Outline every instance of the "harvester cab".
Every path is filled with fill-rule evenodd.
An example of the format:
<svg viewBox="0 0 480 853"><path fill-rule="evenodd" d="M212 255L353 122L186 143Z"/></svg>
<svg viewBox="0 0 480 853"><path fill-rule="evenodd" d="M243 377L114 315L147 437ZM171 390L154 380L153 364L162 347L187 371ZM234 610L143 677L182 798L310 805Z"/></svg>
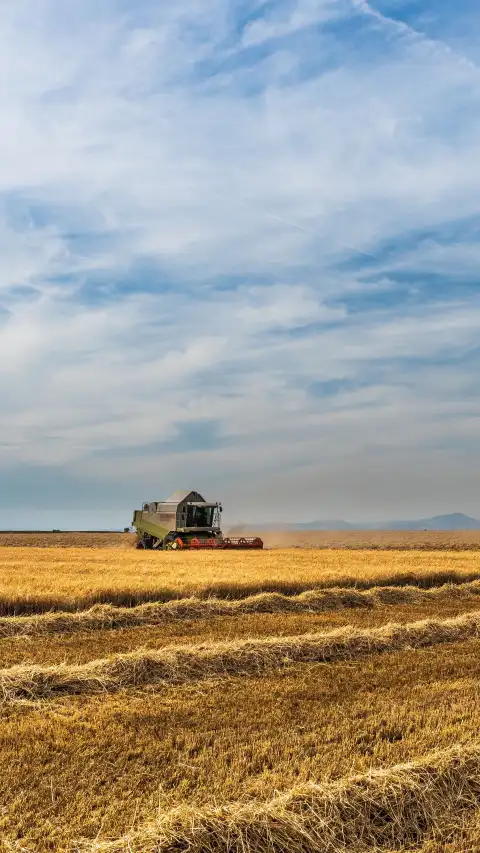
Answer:
<svg viewBox="0 0 480 853"><path fill-rule="evenodd" d="M141 510L135 510L132 522L137 534L136 548L163 550L219 548L224 549L263 549L263 541L258 537L242 537L236 538L224 537L221 528L222 504L206 502L199 493L194 491L176 491L166 501L144 503Z"/></svg>

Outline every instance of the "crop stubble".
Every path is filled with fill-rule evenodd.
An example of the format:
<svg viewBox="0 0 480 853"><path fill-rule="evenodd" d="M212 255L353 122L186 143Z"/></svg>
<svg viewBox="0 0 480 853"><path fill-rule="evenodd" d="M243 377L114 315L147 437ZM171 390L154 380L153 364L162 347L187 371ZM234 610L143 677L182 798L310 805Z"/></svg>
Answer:
<svg viewBox="0 0 480 853"><path fill-rule="evenodd" d="M323 664L303 663L257 677L228 675L217 681L163 687L161 693L150 688L95 696L66 696L47 703L3 706L0 722L0 754L8 773L0 774L0 832L5 850L74 851L78 838L86 838L87 849L94 849L97 834L100 851L106 838L121 838L134 827L144 851L161 848L146 847L142 827L183 802L208 814L214 803L231 803L234 812L251 802L262 820L273 793L351 775L416 759L437 748L469 745L479 731L478 689L480 670L477 639ZM194 587L203 597L213 589L239 598L266 585L289 593L336 584L343 579L367 589L392 579L400 585L406 576L423 588L447 577L459 581L480 575L477 554L367 553L288 552L254 555L179 555L146 555L69 550L68 554L15 549L16 559L4 548L0 596L7 613L13 600L30 602L32 612L42 611L45 600L68 602L70 608L82 607L94 597L109 591L115 604L130 589L134 602L147 591L167 590L166 599L178 597ZM443 619L478 607L474 599L434 594L431 599L362 609L345 609L316 614L254 613L94 631L0 641L0 666L26 662L75 664L144 646L159 649L171 642L193 644L317 631L352 623L362 630L392 621L407 622L425 617ZM418 835L407 830L389 836L396 851L413 842L425 853L440 851L439 818L421 823ZM463 830L449 824L454 837L474 838L475 820L468 812ZM201 835L189 839L192 851L228 848L200 846ZM129 850L121 839L113 850ZM477 778L470 774L470 783L476 792Z"/></svg>
<svg viewBox="0 0 480 853"><path fill-rule="evenodd" d="M268 799L273 793L313 779L318 782L422 756L425 752L457 742L468 744L477 734L480 721L478 702L478 643L470 641L449 647L448 656L439 648L420 650L319 667L306 665L259 679L234 678L198 689L197 685L166 689L161 695L145 693L66 698L46 707L5 706L0 723L0 741L6 774L0 777L0 801L10 803L1 825L10 838L20 835L36 850L58 850L79 836L95 837L101 828L103 838L119 836L152 818L160 805L162 811L183 802L206 807L214 801L221 802Z"/></svg>

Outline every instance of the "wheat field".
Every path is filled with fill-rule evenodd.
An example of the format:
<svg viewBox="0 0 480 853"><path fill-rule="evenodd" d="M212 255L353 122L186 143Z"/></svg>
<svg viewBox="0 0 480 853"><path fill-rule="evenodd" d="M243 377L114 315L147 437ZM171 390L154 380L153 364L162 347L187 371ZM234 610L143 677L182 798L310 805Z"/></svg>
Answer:
<svg viewBox="0 0 480 853"><path fill-rule="evenodd" d="M282 549L253 553L168 554L142 552L103 544L99 547L0 547L0 753L4 770L0 777L0 850L33 853L179 853L234 853L324 853L441 853L472 853L480 842L480 552L473 550L334 550Z"/></svg>
<svg viewBox="0 0 480 853"><path fill-rule="evenodd" d="M259 552L224 552L182 553L137 551L133 548L59 548L3 547L1 551L0 592L0 616L60 610L84 609L100 602L129 607L149 601L165 601L192 596L205 598L216 597L238 599L264 592L279 592L290 595L317 589L336 587L367 589L376 586L400 586L411 585L426 588L443 584L480 580L480 551L399 551L278 549Z"/></svg>

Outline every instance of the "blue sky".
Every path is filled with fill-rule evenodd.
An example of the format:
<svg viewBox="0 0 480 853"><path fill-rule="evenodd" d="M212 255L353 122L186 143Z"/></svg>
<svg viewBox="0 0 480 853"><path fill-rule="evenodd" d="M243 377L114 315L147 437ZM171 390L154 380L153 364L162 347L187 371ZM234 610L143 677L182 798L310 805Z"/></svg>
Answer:
<svg viewBox="0 0 480 853"><path fill-rule="evenodd" d="M384 519L458 510L479 516L480 368L480 10L472 0L375 0L231 0L178 0L173 4L142 0L87 0L75 5L53 0L17 0L3 4L0 25L0 320L0 526L124 525L141 500L161 499L175 488L192 487L224 502L229 520Z"/></svg>

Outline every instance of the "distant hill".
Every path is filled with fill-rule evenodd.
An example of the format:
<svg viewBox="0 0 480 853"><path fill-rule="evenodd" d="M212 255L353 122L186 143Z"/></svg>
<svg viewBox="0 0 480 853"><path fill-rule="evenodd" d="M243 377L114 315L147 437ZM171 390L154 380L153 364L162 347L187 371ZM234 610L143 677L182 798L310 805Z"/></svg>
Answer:
<svg viewBox="0 0 480 853"><path fill-rule="evenodd" d="M336 519L326 520L319 520L303 523L291 523L260 524L252 525L244 524L229 528L231 533L240 532L247 530L283 530L288 531L317 530L321 531L342 530L427 530L435 531L464 530L480 530L480 520L461 513L453 513L414 520L394 520L386 522L354 523Z"/></svg>
<svg viewBox="0 0 480 853"><path fill-rule="evenodd" d="M473 518L462 513L454 513L450 514L442 515L411 521L397 521L384 524L375 529L381 529L386 530L390 529L403 530L480 530L480 520Z"/></svg>

